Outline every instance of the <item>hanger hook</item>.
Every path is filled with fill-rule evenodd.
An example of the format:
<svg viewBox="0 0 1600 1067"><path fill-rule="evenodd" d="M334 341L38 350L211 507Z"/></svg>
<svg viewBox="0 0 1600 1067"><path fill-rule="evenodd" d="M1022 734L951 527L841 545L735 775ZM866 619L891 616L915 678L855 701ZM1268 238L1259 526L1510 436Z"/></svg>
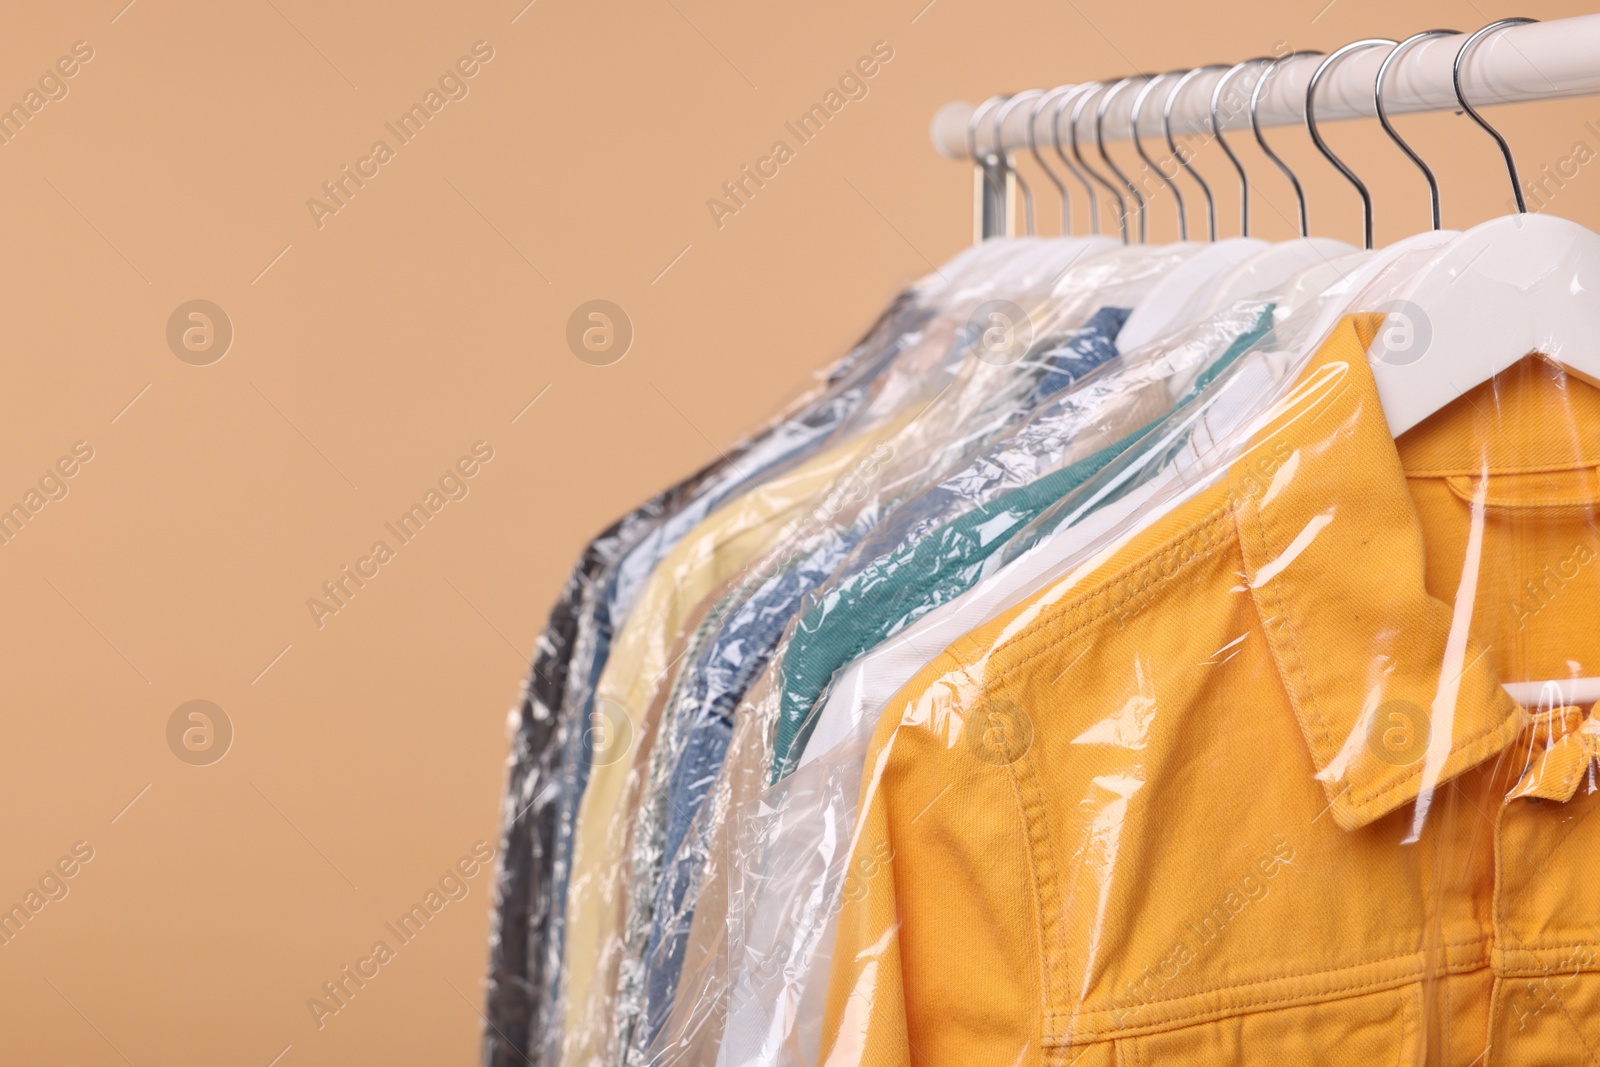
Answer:
<svg viewBox="0 0 1600 1067"><path fill-rule="evenodd" d="M1098 88L1098 83L1086 83L1069 87L1055 104L1052 112L1050 129L1053 146L1057 156L1086 191L1089 213L1091 234L1099 235L1101 231L1100 224L1098 190L1095 185L1063 150L1060 135L1060 119L1066 106ZM1074 139L1073 144L1074 155L1078 155Z"/></svg>
<svg viewBox="0 0 1600 1067"><path fill-rule="evenodd" d="M1066 186L1045 160L1038 146L1036 124L1041 113L1054 97L1071 90L1069 86L1062 86L1040 93L1029 113L1026 139L1029 150L1039 167L1058 190L1061 206L1061 235L1067 235L1070 227L1070 200Z"/></svg>
<svg viewBox="0 0 1600 1067"><path fill-rule="evenodd" d="M1169 180L1160 167L1148 154L1139 135L1139 126L1144 105L1152 91L1163 81L1184 75L1185 71L1180 70L1157 75L1149 79L1136 96L1131 108L1130 124L1133 143L1140 157L1161 183L1171 189L1175 198L1179 229L1180 240L1188 241L1189 235L1186 205L1181 191L1174 180ZM1163 123L1164 131L1170 133L1170 123Z"/></svg>
<svg viewBox="0 0 1600 1067"><path fill-rule="evenodd" d="M1398 134L1388 117L1383 95L1383 87L1390 70L1402 54L1419 41L1433 37L1460 35L1458 30L1436 29L1417 33L1401 41L1385 58L1378 71L1375 84L1375 105L1378 118L1384 130L1418 168L1426 179L1429 188L1433 231L1441 230L1441 200L1438 182L1431 169L1411 146Z"/></svg>
<svg viewBox="0 0 1600 1067"><path fill-rule="evenodd" d="M1007 99L1006 95L997 95L984 100L973 110L967 125L967 144L969 157L985 176L985 181L992 185L992 180L989 176L985 165L992 157L992 153L980 153L977 144L977 131L986 112Z"/></svg>
<svg viewBox="0 0 1600 1067"><path fill-rule="evenodd" d="M1144 200L1137 187L1118 166L1107 151L1104 136L1104 120L1112 100L1125 89L1137 82L1150 76L1141 74L1118 79L1102 96L1096 108L1093 128L1098 152L1105 164L1128 191L1134 204L1134 213L1138 221L1139 243L1145 243L1147 232ZM1122 233L1124 244L1129 243L1128 217L1125 207L1121 222Z"/></svg>
<svg viewBox="0 0 1600 1067"><path fill-rule="evenodd" d="M1087 103L1097 92L1105 90L1105 83L1091 83L1091 91L1085 93L1074 102L1069 121L1069 148L1078 163L1116 202L1125 242L1126 240L1126 228L1127 206L1121 190L1107 179L1086 160L1081 150L1078 134L1080 119Z"/></svg>
<svg viewBox="0 0 1600 1067"><path fill-rule="evenodd" d="M1496 21L1478 30L1467 38L1457 52L1452 67L1452 82L1458 102L1469 117L1494 138L1502 153L1513 189L1519 215L1527 213L1526 202L1511 149L1505 138L1477 112L1467 100L1462 87L1461 74L1466 57L1479 40L1491 32L1508 26L1532 23L1539 20L1527 18L1509 18Z"/></svg>
<svg viewBox="0 0 1600 1067"><path fill-rule="evenodd" d="M1194 78L1206 72L1227 69L1220 65L1210 65L1191 70L1183 74L1165 100L1162 113L1163 133L1170 152L1180 165L1198 185L1205 199L1207 218L1208 240L1214 242L1216 238L1216 216L1214 199L1208 184L1189 161L1187 152L1180 150L1174 139L1172 131L1172 116L1175 103L1189 82ZM1174 175L1174 191L1177 188Z"/></svg>
<svg viewBox="0 0 1600 1067"><path fill-rule="evenodd" d="M1006 95L997 95L989 98L977 105L970 116L967 124L966 139L969 156L975 163L981 164L985 157L980 154L977 145L977 131L986 111L1007 99Z"/></svg>
<svg viewBox="0 0 1600 1067"><path fill-rule="evenodd" d="M1249 183L1244 167L1222 133L1220 113L1220 105L1225 87L1232 78L1252 65L1272 62L1271 57L1257 57L1243 61L1228 68L1214 84L1209 103L1209 113L1212 133L1238 175L1240 186L1240 214L1241 236L1249 236Z"/></svg>
<svg viewBox="0 0 1600 1067"><path fill-rule="evenodd" d="M1373 247L1373 205L1369 190L1356 174L1329 147L1321 136L1315 117L1315 99L1316 89L1323 76L1343 57L1355 51L1386 45L1391 47L1390 56L1398 46L1395 40L1383 38L1369 38L1346 44L1327 56L1317 67L1309 79L1306 90L1305 119L1307 128L1316 147L1356 189L1362 201L1363 215L1363 248L1370 251Z"/></svg>
<svg viewBox="0 0 1600 1067"><path fill-rule="evenodd" d="M1017 106L1027 101L1043 95L1043 90L1031 89L1014 94L1001 106L997 108L993 126L993 135L997 153L1005 167L1012 172L1022 193L1023 198L1026 235L1035 236L1035 221L1034 202L1030 186L1020 171L1011 166L1010 154L1004 149L1003 130L1005 121Z"/></svg>
<svg viewBox="0 0 1600 1067"><path fill-rule="evenodd" d="M1308 56L1321 56L1321 51L1293 51L1270 61L1253 88L1249 103L1249 111L1252 130L1258 144L1269 159L1289 180L1297 199L1300 236L1304 238L1309 236L1308 210L1304 191L1296 175L1283 159L1274 152L1264 137L1259 120L1259 103L1269 79L1279 66L1291 59Z"/></svg>

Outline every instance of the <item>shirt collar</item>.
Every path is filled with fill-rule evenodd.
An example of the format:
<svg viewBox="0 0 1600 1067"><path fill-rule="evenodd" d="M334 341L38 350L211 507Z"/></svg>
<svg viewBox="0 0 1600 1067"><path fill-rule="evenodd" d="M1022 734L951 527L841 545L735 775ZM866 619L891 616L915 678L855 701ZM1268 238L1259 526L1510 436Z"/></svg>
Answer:
<svg viewBox="0 0 1600 1067"><path fill-rule="evenodd" d="M1382 316L1363 315L1341 321L1244 453L1230 468L1226 487L1236 516L1248 590L1336 823L1351 831L1419 799L1418 827L1435 788L1504 749L1521 730L1526 714L1502 688L1482 647L1468 631L1475 582L1467 572L1455 611L1424 588L1424 540L1394 441L1388 430L1365 354Z"/></svg>

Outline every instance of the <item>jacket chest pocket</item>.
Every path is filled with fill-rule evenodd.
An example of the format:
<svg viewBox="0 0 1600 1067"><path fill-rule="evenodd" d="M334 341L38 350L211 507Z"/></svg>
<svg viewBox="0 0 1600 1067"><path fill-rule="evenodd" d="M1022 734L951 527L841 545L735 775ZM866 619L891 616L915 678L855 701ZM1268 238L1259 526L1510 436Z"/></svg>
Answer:
<svg viewBox="0 0 1600 1067"><path fill-rule="evenodd" d="M1115 1041L1116 1067L1148 1067L1178 1063L1193 1067L1280 1067L1287 1064L1319 1064L1334 1067L1381 1067L1415 1063L1419 1048L1419 990L1415 985L1363 995L1291 1006L1262 1005L1260 1009L1202 1023L1182 1025L1152 1034Z"/></svg>

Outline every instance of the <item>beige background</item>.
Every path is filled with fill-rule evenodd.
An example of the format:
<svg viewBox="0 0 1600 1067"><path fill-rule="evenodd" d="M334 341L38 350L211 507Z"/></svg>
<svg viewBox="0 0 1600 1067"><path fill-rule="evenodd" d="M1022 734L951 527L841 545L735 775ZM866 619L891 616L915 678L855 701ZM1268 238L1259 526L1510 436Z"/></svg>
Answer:
<svg viewBox="0 0 1600 1067"><path fill-rule="evenodd" d="M983 3L961 0L777 5L688 0L315 4L304 0L10 5L0 37L0 103L18 100L79 40L95 55L0 153L0 313L6 354L0 400L0 508L22 500L57 459L85 440L94 456L0 553L4 742L0 749L0 906L18 902L77 841L95 854L0 952L0 1041L11 1064L467 1064L476 1057L491 873L483 872L319 1031L305 1003L481 839L495 844L506 726L535 637L569 564L593 531L753 428L856 336L900 285L957 251L970 235L970 171L933 155L925 129L937 106L1009 89L1224 60L1442 25L1470 29L1504 14L1575 15L1575 2L1486 11L1472 2ZM715 227L705 203L880 39L895 53L854 102L738 215ZM1503 211L1508 193L1490 142L1461 119L1445 115L1400 120L1441 172L1448 223L1463 226ZM468 87L319 229L305 204L479 40L494 50ZM495 454L442 513L319 629L306 605L479 440ZM1421 182L1370 122L1330 131L1375 188L1380 241L1426 224ZM1499 110L1529 176L1600 142L1600 100ZM568 313L592 297L620 303L637 329L627 358L608 368L584 365L563 341ZM222 306L236 330L226 357L206 367L179 361L164 339L173 309L198 297ZM168 716L193 698L224 708L236 735L220 763L186 766L167 746ZM1317 231L1355 238L1355 200L1295 131L1275 137L1307 179ZM1263 199L1262 235L1289 235L1286 187L1255 153L1242 147ZM1585 165L1547 209L1597 226L1600 179ZM1171 234L1170 203L1161 204L1155 234ZM1213 150L1205 166L1233 203Z"/></svg>

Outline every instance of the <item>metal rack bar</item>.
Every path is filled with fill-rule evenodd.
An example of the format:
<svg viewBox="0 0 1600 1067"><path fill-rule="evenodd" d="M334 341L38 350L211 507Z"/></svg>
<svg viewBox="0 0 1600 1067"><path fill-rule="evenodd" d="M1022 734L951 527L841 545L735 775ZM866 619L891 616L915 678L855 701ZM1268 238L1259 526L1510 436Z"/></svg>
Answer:
<svg viewBox="0 0 1600 1067"><path fill-rule="evenodd" d="M1463 69L1463 89L1472 104L1482 106L1600 95L1600 14L1509 27L1484 40L1467 59ZM1450 71L1462 38L1441 37L1419 43L1401 58L1386 80L1385 102L1390 115L1457 109ZM1317 106L1318 123L1376 117L1372 87L1387 49L1375 48L1353 54L1319 82ZM1321 57L1304 56L1281 63L1262 95L1258 116L1263 126L1299 124L1304 122L1306 86ZM1222 70L1196 76L1173 107L1172 120L1174 134L1210 133L1209 98ZM935 148L949 159L968 160L967 133L975 105L958 101L944 106L934 117L930 131ZM1220 113L1224 132L1249 129L1247 102L1264 64L1232 78ZM1130 139L1132 93L1124 93L1107 108L1103 130L1106 140ZM1017 107L1007 116L999 135L1006 155L1026 148L1030 107ZM1140 136L1159 139L1162 133L1160 107L1146 107L1141 117ZM976 138L980 153L993 152L994 134L985 121ZM1092 108L1085 108L1079 122L1079 138L1092 138ZM1003 206L990 204L985 213L997 223L1010 216ZM985 237L999 233L980 221ZM1041 128L1036 135L1047 141L1050 132Z"/></svg>

